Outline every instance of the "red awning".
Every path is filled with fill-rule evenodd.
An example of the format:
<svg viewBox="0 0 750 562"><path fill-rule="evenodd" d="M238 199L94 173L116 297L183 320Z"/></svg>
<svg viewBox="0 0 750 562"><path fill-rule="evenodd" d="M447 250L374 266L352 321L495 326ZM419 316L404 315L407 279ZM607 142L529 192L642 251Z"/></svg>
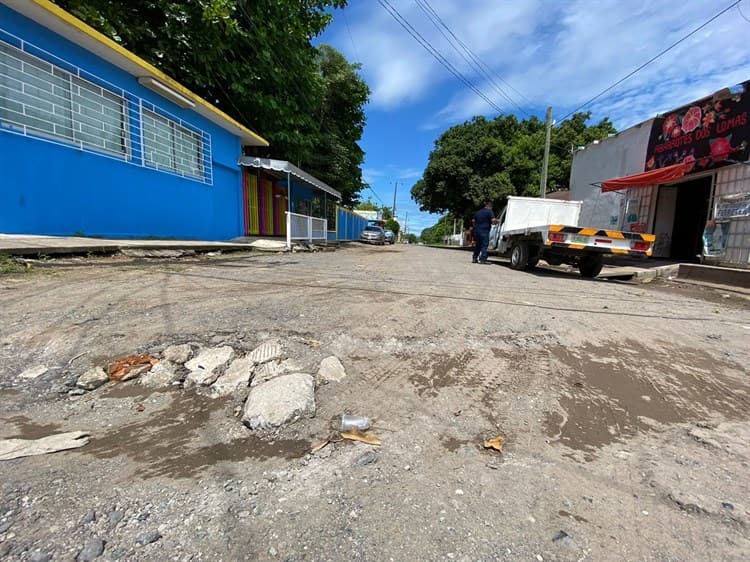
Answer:
<svg viewBox="0 0 750 562"><path fill-rule="evenodd" d="M644 187L664 183L682 178L688 169L689 164L679 163L643 173L607 180L601 183L601 191L606 192L631 188Z"/></svg>

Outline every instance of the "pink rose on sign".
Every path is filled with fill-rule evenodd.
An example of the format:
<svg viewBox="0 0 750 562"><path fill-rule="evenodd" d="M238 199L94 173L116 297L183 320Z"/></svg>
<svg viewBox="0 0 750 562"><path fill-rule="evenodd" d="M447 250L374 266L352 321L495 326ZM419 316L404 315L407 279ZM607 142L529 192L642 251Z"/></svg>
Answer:
<svg viewBox="0 0 750 562"><path fill-rule="evenodd" d="M726 159L732 151L730 140L731 140L731 135L728 136L710 140L710 152L711 158L715 163Z"/></svg>
<svg viewBox="0 0 750 562"><path fill-rule="evenodd" d="M683 118L682 123L682 130L686 133L691 132L697 128L701 125L702 112L700 107L696 106L691 106L688 110Z"/></svg>
<svg viewBox="0 0 750 562"><path fill-rule="evenodd" d="M693 170L694 167L696 163L696 158L692 155L687 155L683 160L682 162L685 168L685 173L688 173Z"/></svg>
<svg viewBox="0 0 750 562"><path fill-rule="evenodd" d="M663 134L668 137L672 131L678 123L677 114L672 114L666 118L662 126Z"/></svg>

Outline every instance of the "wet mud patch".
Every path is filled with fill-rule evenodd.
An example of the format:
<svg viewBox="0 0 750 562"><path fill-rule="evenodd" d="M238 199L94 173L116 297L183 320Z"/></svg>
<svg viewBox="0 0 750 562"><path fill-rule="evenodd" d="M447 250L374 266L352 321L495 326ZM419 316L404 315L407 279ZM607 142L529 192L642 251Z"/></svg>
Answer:
<svg viewBox="0 0 750 562"><path fill-rule="evenodd" d="M166 407L137 422L126 424L100 436L94 435L90 444L78 453L105 459L109 459L124 455L136 464L135 475L144 478L166 477L177 478L189 478L210 467L222 462L240 462L248 459L263 460L274 458L292 459L302 457L310 448L309 441L278 439L274 441L265 441L250 433L239 439L226 441L226 429L221 425L222 417L219 413L226 403L220 399L213 399L188 392L175 391L171 403Z"/></svg>
<svg viewBox="0 0 750 562"><path fill-rule="evenodd" d="M416 359L414 367L408 378L416 389L419 396L436 397L441 389L460 384L464 384L468 386L476 386L478 378L475 371L470 367L475 355L470 351L463 351L455 354L443 353L433 354L423 358Z"/></svg>
<svg viewBox="0 0 750 562"><path fill-rule="evenodd" d="M20 415L7 418L0 418L6 424L12 424L16 429L16 433L12 435L8 435L7 438L28 439L37 439L60 432L60 425L53 423L46 424L33 422L30 418Z"/></svg>
<svg viewBox="0 0 750 562"><path fill-rule="evenodd" d="M564 386L559 399L560 411L547 412L543 428L550 439L582 452L585 460L592 460L601 447L610 443L623 440L640 432L652 430L655 425L687 422L702 419L718 414L728 419L746 417L750 407L750 388L745 379L746 370L740 365L715 359L706 353L683 347L649 348L631 340L598 346L591 344L574 349L552 348L553 362L558 365Z"/></svg>
<svg viewBox="0 0 750 562"><path fill-rule="evenodd" d="M140 384L136 381L128 381L124 382L118 382L108 383L108 386L104 388L100 396L103 398L112 398L119 399L141 397L146 398L155 392L167 392L163 389L159 389L149 388Z"/></svg>
<svg viewBox="0 0 750 562"><path fill-rule="evenodd" d="M441 436L440 441L441 445L447 450L452 453L457 452L461 447L469 445L476 445L476 442L469 439L459 439L454 437L448 436Z"/></svg>

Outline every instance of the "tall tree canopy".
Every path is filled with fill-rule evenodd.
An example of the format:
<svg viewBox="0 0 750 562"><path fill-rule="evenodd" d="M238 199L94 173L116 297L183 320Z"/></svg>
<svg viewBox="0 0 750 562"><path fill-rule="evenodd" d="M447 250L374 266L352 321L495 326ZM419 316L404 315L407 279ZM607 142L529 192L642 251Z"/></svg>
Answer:
<svg viewBox="0 0 750 562"><path fill-rule="evenodd" d="M535 196L539 194L545 131L545 123L534 117L521 121L511 114L489 120L481 116L448 129L437 139L422 178L412 187L411 194L422 210L437 213L448 213L466 219L486 201L492 201L498 209L509 195ZM616 131L608 118L593 126L586 126L591 113L578 113L552 130L547 190L552 191L568 187L573 148L603 138Z"/></svg>
<svg viewBox="0 0 750 562"><path fill-rule="evenodd" d="M361 137L365 122L363 107L369 95L369 89L357 72L358 68L329 46L314 47L311 41L327 27L333 17L325 10L345 7L346 0L133 0L119 2L109 0L54 0L59 5L185 85L270 141L272 147L262 150L260 155L290 160L342 192L346 204L354 202L363 186L360 169L364 155L357 143Z"/></svg>

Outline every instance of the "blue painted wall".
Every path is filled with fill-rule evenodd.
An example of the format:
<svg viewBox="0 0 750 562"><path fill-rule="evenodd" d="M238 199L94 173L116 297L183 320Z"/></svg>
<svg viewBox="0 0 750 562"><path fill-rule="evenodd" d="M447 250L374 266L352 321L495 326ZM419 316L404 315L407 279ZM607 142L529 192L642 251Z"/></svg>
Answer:
<svg viewBox="0 0 750 562"><path fill-rule="evenodd" d="M166 173L33 138L8 133L0 129L0 232L15 233L65 235L76 233L116 237L149 237L223 240L244 234L242 181L237 159L241 153L241 140L191 110L181 108L138 84L137 79L0 4L0 28L152 103L210 135L213 164L213 186Z"/></svg>
<svg viewBox="0 0 750 562"><path fill-rule="evenodd" d="M339 207L337 211L337 236L339 240L357 240L368 223L367 219L343 208Z"/></svg>

